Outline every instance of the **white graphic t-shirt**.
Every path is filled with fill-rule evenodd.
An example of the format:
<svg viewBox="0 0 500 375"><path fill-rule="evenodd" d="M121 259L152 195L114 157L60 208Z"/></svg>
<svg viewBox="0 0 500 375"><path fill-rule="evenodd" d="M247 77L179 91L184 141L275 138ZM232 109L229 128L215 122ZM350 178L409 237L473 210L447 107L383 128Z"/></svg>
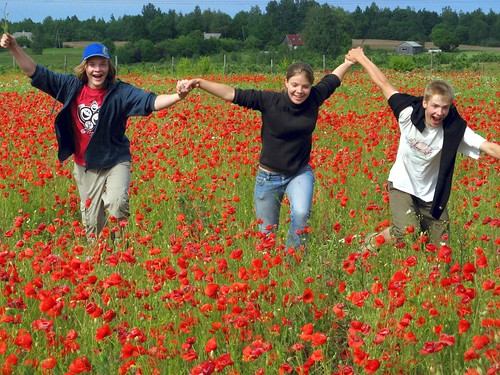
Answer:
<svg viewBox="0 0 500 375"><path fill-rule="evenodd" d="M401 133L396 161L390 171L389 178L395 188L415 196L427 202L432 202L436 186L440 163L441 153L443 145L443 130L442 126L436 127L426 127L422 133L411 123L412 106L401 111L399 118L399 125ZM463 138L458 149L459 152L476 159L480 156L479 146L486 140L467 127Z"/></svg>

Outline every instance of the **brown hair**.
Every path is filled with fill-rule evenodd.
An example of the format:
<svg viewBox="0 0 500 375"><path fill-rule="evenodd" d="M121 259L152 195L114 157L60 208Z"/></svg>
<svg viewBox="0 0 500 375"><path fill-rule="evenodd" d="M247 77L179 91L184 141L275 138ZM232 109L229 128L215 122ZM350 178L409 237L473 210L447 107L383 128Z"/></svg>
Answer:
<svg viewBox="0 0 500 375"><path fill-rule="evenodd" d="M433 95L438 95L448 99L452 102L455 96L453 87L447 81L441 80L434 80L429 83L426 87L424 93L424 100L429 101Z"/></svg>
<svg viewBox="0 0 500 375"><path fill-rule="evenodd" d="M298 75L302 75L306 77L311 84L314 82L314 73L312 68L309 64L302 62L297 62L289 66L286 72L286 79L288 80L293 77Z"/></svg>
<svg viewBox="0 0 500 375"><path fill-rule="evenodd" d="M78 65L74 68L74 71L77 78L83 82L86 83L88 82L88 78L86 74L87 59L85 60L84 60ZM109 68L107 77L106 82L107 85L116 83L117 79L116 78L117 73L116 69L112 63L110 59L108 59L108 64Z"/></svg>

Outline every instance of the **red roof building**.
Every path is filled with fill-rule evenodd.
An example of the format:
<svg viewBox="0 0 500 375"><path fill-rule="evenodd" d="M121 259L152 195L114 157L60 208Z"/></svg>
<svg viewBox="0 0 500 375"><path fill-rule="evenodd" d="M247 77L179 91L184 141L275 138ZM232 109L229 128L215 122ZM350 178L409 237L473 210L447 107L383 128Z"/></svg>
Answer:
<svg viewBox="0 0 500 375"><path fill-rule="evenodd" d="M286 34L285 39L284 37L283 43L287 44L288 45L290 49L295 49L304 45L304 42L300 36L301 35L295 34Z"/></svg>

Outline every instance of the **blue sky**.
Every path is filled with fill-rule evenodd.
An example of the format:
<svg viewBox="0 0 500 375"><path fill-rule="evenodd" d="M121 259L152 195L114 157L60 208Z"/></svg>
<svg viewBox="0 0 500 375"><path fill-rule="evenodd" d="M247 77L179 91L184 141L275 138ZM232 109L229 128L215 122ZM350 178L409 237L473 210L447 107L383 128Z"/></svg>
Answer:
<svg viewBox="0 0 500 375"><path fill-rule="evenodd" d="M176 0L178 1L116 0L2 0L0 4L2 12L0 18L4 17L4 10L6 9L7 19L14 23L29 18L36 22L41 22L50 15L53 19L64 19L68 17L77 16L81 21L93 17L108 21L112 15L117 18L127 15L140 15L144 5L151 3L165 12L171 9L184 14L192 12L197 4L203 10L210 9L214 11L219 10L232 16L241 11L249 11L252 6L259 6L264 13L269 0L261 1L257 0L203 1ZM374 1L327 1L315 0L320 4L328 4L339 7L351 12L359 5L363 10L375 2L379 8L388 8L393 9L397 7L403 8L410 7L416 10L426 9L440 13L443 8L448 6L456 12L471 12L480 8L485 14L492 10L496 13L500 13L500 1L496 0L470 1L465 0L445 1L428 0Z"/></svg>

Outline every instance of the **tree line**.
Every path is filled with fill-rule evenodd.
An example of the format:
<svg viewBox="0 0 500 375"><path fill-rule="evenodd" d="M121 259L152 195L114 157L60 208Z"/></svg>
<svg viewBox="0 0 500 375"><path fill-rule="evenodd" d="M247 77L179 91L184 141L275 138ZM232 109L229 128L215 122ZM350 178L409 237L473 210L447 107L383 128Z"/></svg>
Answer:
<svg viewBox="0 0 500 375"><path fill-rule="evenodd" d="M409 8L381 8L374 3L364 9L357 7L353 12L311 0L273 0L268 3L264 11L257 6L252 7L250 11L241 11L233 17L221 11L202 10L197 5L192 12L184 14L171 10L164 12L152 3L143 6L141 15L127 15L117 18L112 16L109 22L94 18L80 20L75 16L62 19L45 18L42 23L36 23L29 19L9 24L9 32L28 31L33 32L34 40L20 40L35 51L55 47L63 48L65 42L86 41L103 41L113 48L113 41L127 41L113 52L125 63L156 61L173 57L195 57L246 50L265 51L275 51L281 47L285 34L299 34L305 42L304 50L315 54L342 55L351 45L353 39L413 40L422 44L429 41L444 51L454 51L462 44L500 47L500 15L491 10L486 14L480 9L470 12L455 12L449 7L444 7L440 13ZM222 34L220 39L204 39L204 33Z"/></svg>

